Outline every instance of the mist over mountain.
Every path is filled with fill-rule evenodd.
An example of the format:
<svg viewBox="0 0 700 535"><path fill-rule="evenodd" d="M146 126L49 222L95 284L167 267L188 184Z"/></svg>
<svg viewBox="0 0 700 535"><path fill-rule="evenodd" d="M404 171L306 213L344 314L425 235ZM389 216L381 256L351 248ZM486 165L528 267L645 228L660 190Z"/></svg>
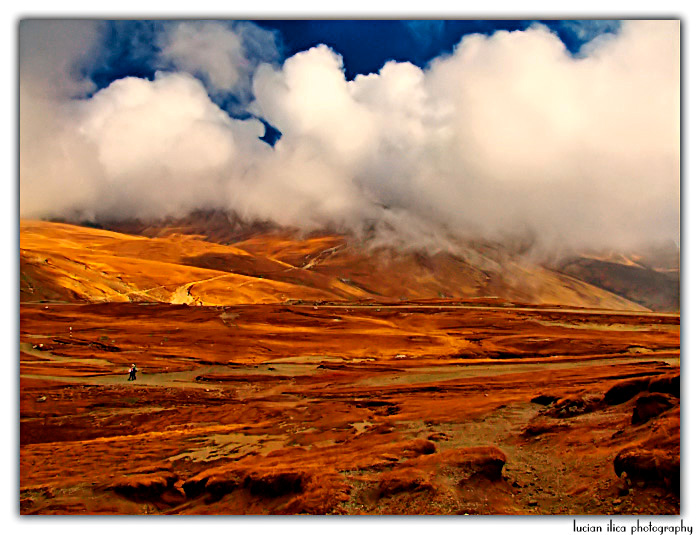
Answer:
<svg viewBox="0 0 700 535"><path fill-rule="evenodd" d="M346 78L341 55L323 43L283 59L277 34L250 23L196 22L159 23L145 39L134 34L131 47L152 55L151 63L160 69L152 78L125 76L100 89L89 75L99 69L107 42L105 24L97 21L24 21L20 25L20 217L93 222L182 218L197 210L222 210L249 224L262 221L307 232L331 229L394 247L449 250L460 240L518 240L531 250L630 248L641 242L678 240L680 199L680 33L678 21L625 21L616 33L600 33L573 55L553 30L537 23L521 30L465 35L452 51L422 65L390 60L377 72ZM273 146L262 140L268 123L282 134ZM414 27L434 39L439 29Z"/></svg>
<svg viewBox="0 0 700 535"><path fill-rule="evenodd" d="M31 301L42 295L65 295L75 276L84 277L86 265L110 265L119 283L108 292L108 301L157 296L149 292L143 295L144 283L124 286L124 282L151 268L163 273L183 271L174 280L188 280L188 295L198 295L196 303L221 304L242 302L305 300L377 301L493 299L524 303L630 310L679 311L680 305L679 248L672 242L625 250L596 250L551 249L545 254L532 234L512 234L500 240L467 239L437 234L431 243L398 235L394 229L379 225L366 229L360 237L331 228L307 231L266 221L248 222L232 213L199 210L180 218L111 220L74 226L57 221L52 223L25 222L22 241L23 277L39 281L25 297ZM102 301L106 296L88 287L69 299ZM248 292L240 294L238 285L231 285L228 274L252 278L243 283ZM62 275L52 274L51 266L55 255L68 265ZM143 268L124 264L124 257L145 260ZM129 247L101 244L106 230L112 242L130 243ZM206 279L221 280L213 296ZM270 290L270 281L294 285ZM164 281L152 288L182 286ZM157 299L169 301L174 298L167 292ZM209 272L191 273L191 268L205 269ZM327 293L309 294L310 287ZM192 253L194 243L199 253ZM166 264L149 264L152 260Z"/></svg>

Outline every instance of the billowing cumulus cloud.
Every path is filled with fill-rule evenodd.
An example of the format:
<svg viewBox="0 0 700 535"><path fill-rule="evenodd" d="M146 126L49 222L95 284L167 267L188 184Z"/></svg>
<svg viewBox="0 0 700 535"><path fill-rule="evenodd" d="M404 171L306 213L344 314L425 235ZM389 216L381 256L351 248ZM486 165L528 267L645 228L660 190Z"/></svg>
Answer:
<svg viewBox="0 0 700 535"><path fill-rule="evenodd" d="M187 22L183 21L162 26L156 39L160 48L159 61L161 67L170 67L202 78L209 91L216 97L233 95L246 104L250 95L250 81L255 70L261 63L272 63L278 59L278 50L274 34L247 22L228 23L221 21L205 21Z"/></svg>
<svg viewBox="0 0 700 535"><path fill-rule="evenodd" d="M88 98L76 100L71 92L45 99L53 120L47 125L21 117L21 147L33 156L20 155L20 210L22 217L76 215L99 218L180 216L195 208L228 208L249 219L267 219L306 229L330 226L360 233L370 227L405 244L447 243L446 236L484 236L490 238L527 231L546 244L617 246L648 240L679 237L680 70L678 22L636 21L623 23L616 34L604 34L587 44L574 58L557 37L543 26L533 26L525 31L466 36L450 55L440 57L423 69L408 63L388 62L379 72L345 80L342 57L323 45L301 52L278 65L258 60L253 74L241 61L252 54L224 23L180 23L170 29L163 53L176 67L149 80L133 78L120 79ZM216 105L217 93L233 92L243 78L252 99L246 110L279 128L283 136L273 148L261 141L262 125L258 120L234 120ZM49 88L36 83L30 56L43 50L22 45L21 86L36 95ZM70 80L80 89L82 83L64 61L64 68L44 74ZM87 47L57 46L76 61Z"/></svg>
<svg viewBox="0 0 700 535"><path fill-rule="evenodd" d="M256 120L245 121L233 120L209 99L201 83L188 74L157 74L153 82L132 77L118 80L81 105L79 133L94 147L102 175L99 185L107 195L101 196L104 211L125 216L141 216L145 214L155 217L186 212L203 206L225 208L221 203L221 191L227 181L243 173L248 159L255 159L256 151L266 149L256 138L264 133L262 125Z"/></svg>
<svg viewBox="0 0 700 535"><path fill-rule="evenodd" d="M24 21L20 24L19 39L19 82L20 121L19 144L20 198L20 215L34 217L64 214L78 207L86 210L97 201L93 194L94 178L100 169L92 156L92 148L82 138L76 129L76 112L73 99L81 97L94 89L92 82L81 74L82 68L90 63L92 55L100 44L101 23L89 21Z"/></svg>

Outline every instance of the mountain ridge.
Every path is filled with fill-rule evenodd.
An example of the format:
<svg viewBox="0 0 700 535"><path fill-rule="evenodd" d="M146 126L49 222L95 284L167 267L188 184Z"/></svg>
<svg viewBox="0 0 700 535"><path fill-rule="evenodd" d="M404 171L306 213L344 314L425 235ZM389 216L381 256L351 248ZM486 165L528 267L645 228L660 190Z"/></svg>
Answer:
<svg viewBox="0 0 700 535"><path fill-rule="evenodd" d="M460 300L496 298L507 302L642 311L650 308L591 284L574 275L549 269L496 246L466 249L458 255L453 252L402 251L386 246L370 246L361 240L343 234L303 233L264 224L247 225L238 220L223 219L221 214L211 214L209 219L193 216L188 220L142 223L130 222L112 225L115 230L66 223L20 220L20 302L55 300L73 302L150 301L186 304L217 305L298 301L321 302L398 302L412 300Z"/></svg>

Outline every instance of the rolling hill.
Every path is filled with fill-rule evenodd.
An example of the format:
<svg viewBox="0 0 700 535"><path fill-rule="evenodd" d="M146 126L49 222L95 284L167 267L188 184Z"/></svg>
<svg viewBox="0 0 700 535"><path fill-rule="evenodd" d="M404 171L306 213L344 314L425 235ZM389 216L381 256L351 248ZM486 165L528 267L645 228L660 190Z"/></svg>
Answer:
<svg viewBox="0 0 700 535"><path fill-rule="evenodd" d="M112 226L120 231L55 222L21 220L20 225L20 302L58 301L71 302L159 302L196 305L224 305L299 301L330 302L389 302L413 300L457 300L484 298L521 303L627 310L648 310L644 305L587 282L572 272L566 273L538 265L495 246L468 247L462 254L398 250L387 247L378 247L338 233L301 235L292 230L262 225L245 227L241 222L210 214L208 218L194 216L189 219L148 224L131 222Z"/></svg>

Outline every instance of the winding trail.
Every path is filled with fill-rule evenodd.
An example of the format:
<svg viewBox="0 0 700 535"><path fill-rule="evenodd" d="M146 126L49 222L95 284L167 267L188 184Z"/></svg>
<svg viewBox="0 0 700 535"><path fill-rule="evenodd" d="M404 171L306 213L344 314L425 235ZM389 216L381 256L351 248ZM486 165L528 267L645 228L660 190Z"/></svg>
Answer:
<svg viewBox="0 0 700 535"><path fill-rule="evenodd" d="M234 273L226 273L212 277L192 281L176 287L172 292L169 300L164 302L177 305L181 304L192 305L204 304L201 298L195 297L191 295L191 290L194 285L233 276L244 276ZM171 284L167 284L139 290L134 290L124 293L125 296L134 295L138 295L150 297L149 292L160 289L166 289L177 285ZM236 287L239 287L245 284L248 284L252 281L246 281Z"/></svg>
<svg viewBox="0 0 700 535"><path fill-rule="evenodd" d="M303 266L300 268L304 270L310 269L333 255L340 250L346 247L345 243L326 249L320 252L316 255Z"/></svg>

